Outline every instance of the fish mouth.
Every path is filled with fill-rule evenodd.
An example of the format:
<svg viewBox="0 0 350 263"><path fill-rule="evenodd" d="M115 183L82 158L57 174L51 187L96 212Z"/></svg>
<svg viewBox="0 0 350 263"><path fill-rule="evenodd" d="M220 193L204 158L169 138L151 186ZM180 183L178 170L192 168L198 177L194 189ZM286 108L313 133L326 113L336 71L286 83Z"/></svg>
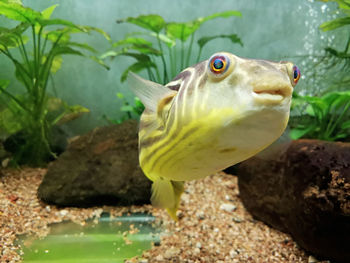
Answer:
<svg viewBox="0 0 350 263"><path fill-rule="evenodd" d="M278 87L274 88L268 87L258 87L253 89L253 94L256 99L263 102L269 102L274 103L282 102L285 98L289 98L292 94L292 88L288 86L284 86L282 87Z"/></svg>

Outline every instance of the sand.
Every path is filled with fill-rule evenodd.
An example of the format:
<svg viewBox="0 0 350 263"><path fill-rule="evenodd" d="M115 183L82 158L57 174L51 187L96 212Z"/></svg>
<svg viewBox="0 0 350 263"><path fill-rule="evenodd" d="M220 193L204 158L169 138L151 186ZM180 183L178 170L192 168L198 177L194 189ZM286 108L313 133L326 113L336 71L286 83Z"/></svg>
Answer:
<svg viewBox="0 0 350 263"><path fill-rule="evenodd" d="M49 224L60 222L64 220L71 220L79 224L84 224L86 219L99 217L103 211L110 212L114 217L126 212L149 212L156 216L157 222L164 230L160 244L154 244L152 249L144 252L142 257L136 257L125 262L141 262L145 263L156 262L241 262L317 262L314 258L300 249L290 236L273 229L261 222L254 220L244 207L240 200L236 177L222 173L199 180L186 183L181 205L178 213L180 220L176 222L172 221L165 211L153 208L149 205L142 206L122 207L62 208L45 204L38 200L36 194L37 189L46 171L45 169L22 168L22 169L7 169L2 171L3 175L0 179L0 262L21 262L21 255L20 248L13 244L17 234L30 234L40 237L47 235L50 230Z"/></svg>

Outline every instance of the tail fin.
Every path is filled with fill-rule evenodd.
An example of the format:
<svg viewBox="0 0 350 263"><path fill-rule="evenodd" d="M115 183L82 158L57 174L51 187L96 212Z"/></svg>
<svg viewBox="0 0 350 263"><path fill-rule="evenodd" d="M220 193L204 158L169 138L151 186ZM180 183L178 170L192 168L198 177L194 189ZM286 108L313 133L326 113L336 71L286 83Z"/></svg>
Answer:
<svg viewBox="0 0 350 263"><path fill-rule="evenodd" d="M153 182L152 188L152 192L151 201L153 206L161 208L166 209L170 216L176 221L178 220L176 213L180 203L180 197L184 190L184 182L173 181L163 178L159 178Z"/></svg>

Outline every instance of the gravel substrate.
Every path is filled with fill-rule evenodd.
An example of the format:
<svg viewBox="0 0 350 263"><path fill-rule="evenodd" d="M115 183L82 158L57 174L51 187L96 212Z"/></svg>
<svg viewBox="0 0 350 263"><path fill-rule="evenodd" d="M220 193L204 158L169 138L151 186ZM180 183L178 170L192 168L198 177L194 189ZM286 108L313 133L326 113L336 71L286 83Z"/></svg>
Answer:
<svg viewBox="0 0 350 263"><path fill-rule="evenodd" d="M183 195L180 209L178 213L180 220L176 222L172 221L164 211L155 209L148 205L141 207L124 207L120 208L104 207L98 207L85 209L77 208L59 208L42 203L37 199L36 192L46 170L39 169L24 168L20 170L5 170L0 178L0 262L20 262L22 257L17 253L18 248L13 244L17 234L32 234L41 237L46 235L49 231L49 224L69 220L82 224L87 219L100 216L103 211L107 211L116 216L126 212L150 212L157 217L157 221L164 229L160 244L154 245L152 249L144 252L142 257L131 259L126 262L141 262L145 263L156 262L208 262L212 263L229 262L316 262L313 257L309 256L294 243L289 235L277 231L260 222L254 220L246 210L240 200L236 177L222 173L199 180L186 183L185 187L186 191Z"/></svg>

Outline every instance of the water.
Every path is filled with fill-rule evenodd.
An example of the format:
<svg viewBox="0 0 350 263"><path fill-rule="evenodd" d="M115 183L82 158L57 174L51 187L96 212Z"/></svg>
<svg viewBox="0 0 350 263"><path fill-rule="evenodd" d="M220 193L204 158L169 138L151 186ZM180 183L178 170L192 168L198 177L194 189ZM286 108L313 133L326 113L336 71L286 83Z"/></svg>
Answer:
<svg viewBox="0 0 350 263"><path fill-rule="evenodd" d="M52 225L50 234L42 239L34 239L31 237L23 236L18 240L21 245L24 253L23 258L23 263L105 263L109 262L118 263L138 255L142 255L142 252L151 248L151 242L159 242L159 231L153 226L154 218L153 216L142 214L132 214L134 215L120 217L112 219L107 215L100 218L97 223L92 221L87 222L84 226L79 225L72 222L65 222ZM132 228L138 229L135 234L128 234Z"/></svg>

